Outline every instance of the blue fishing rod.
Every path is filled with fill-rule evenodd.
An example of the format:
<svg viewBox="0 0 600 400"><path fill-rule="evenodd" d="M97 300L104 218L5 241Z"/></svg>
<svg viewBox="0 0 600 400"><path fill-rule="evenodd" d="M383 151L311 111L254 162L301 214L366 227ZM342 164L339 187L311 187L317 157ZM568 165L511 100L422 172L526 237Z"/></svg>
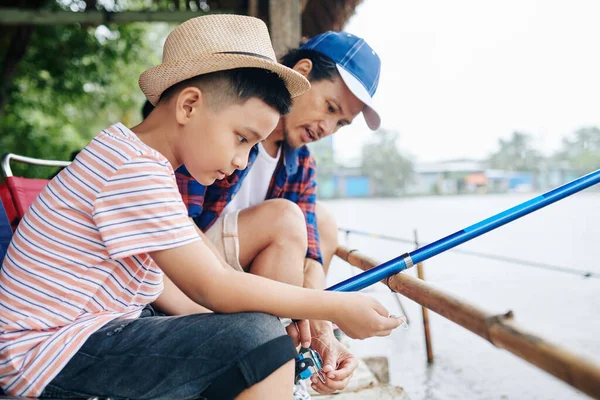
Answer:
<svg viewBox="0 0 600 400"><path fill-rule="evenodd" d="M396 274L426 260L495 229L578 192L600 183L600 170L593 172L532 199L470 226L418 249L395 258L345 281L339 283L326 290L332 291L358 291Z"/></svg>

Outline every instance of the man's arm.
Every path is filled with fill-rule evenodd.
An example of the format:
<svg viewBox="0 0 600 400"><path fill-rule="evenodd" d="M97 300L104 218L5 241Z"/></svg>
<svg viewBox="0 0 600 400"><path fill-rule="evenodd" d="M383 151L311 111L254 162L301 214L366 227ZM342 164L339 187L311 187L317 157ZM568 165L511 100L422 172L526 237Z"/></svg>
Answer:
<svg viewBox="0 0 600 400"><path fill-rule="evenodd" d="M323 369L327 377L325 384L319 381L313 384L313 389L322 394L331 393L345 388L358 364L357 360L347 348L336 339L333 333L333 327L330 321L314 319L310 321L310 331L312 342L312 347L320 353L323 359ZM316 165L311 156L308 167L309 171L306 187L298 199L298 204L303 211L307 222L308 248L307 256L304 263L304 287L322 290L326 288L326 275L323 265L317 221L316 210L316 189L315 172Z"/></svg>
<svg viewBox="0 0 600 400"><path fill-rule="evenodd" d="M316 198L317 184L315 179L316 167L316 163L311 155L307 160L306 167L307 171L306 175L303 179L302 188L296 201L296 203L304 213L306 221L308 242L308 248L306 258L315 260L322 265L322 256L320 248L319 232L317 227L316 206Z"/></svg>

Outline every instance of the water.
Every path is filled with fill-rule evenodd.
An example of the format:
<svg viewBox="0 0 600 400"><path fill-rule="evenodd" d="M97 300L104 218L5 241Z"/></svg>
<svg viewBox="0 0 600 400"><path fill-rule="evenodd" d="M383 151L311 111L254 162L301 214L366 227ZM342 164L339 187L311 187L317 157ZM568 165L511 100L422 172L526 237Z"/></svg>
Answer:
<svg viewBox="0 0 600 400"><path fill-rule="evenodd" d="M388 356L390 363L391 383L404 387L411 399L584 399L588 397L559 380L438 315L430 312L430 325L435 363L427 367L420 306L408 299L401 298L412 324L408 330L396 330L390 337L351 342L352 350L359 356ZM492 313L502 313L513 309L516 322L522 327L600 364L600 280L447 252L425 262L425 276L427 281ZM600 193L584 192L566 199L465 244L460 248L548 263L600 273ZM339 200L326 203L335 214L340 226L408 238L413 238L413 229L417 228L420 241L433 241L530 198L531 194L437 197L398 199ZM411 250L411 246L368 237L340 235L340 241L382 262ZM400 314L400 309L388 289L379 284L367 290L395 314ZM353 272L347 264L336 258L327 281L332 284L352 276Z"/></svg>

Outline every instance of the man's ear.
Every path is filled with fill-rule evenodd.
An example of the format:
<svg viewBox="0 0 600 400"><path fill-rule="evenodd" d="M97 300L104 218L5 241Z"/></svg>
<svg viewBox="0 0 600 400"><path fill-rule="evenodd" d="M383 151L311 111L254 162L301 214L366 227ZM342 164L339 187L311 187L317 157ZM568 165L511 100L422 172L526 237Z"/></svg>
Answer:
<svg viewBox="0 0 600 400"><path fill-rule="evenodd" d="M202 91L198 88L193 86L189 86L180 91L177 97L175 106L176 108L176 119L178 123L183 125L187 123L194 113L196 113L202 105L204 99Z"/></svg>
<svg viewBox="0 0 600 400"><path fill-rule="evenodd" d="M313 65L311 60L306 58L300 60L294 65L293 69L301 74L306 78L308 79L309 75L312 70Z"/></svg>

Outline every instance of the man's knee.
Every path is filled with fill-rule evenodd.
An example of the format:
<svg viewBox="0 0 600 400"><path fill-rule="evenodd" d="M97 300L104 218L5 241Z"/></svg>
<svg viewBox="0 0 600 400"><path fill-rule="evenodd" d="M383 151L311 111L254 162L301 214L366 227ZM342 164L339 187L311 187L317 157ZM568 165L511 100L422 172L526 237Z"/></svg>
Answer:
<svg viewBox="0 0 600 400"><path fill-rule="evenodd" d="M274 241L291 241L306 248L307 246L307 235L306 222L304 214L298 205L286 199L275 199L267 201L270 210L272 225L274 228Z"/></svg>

